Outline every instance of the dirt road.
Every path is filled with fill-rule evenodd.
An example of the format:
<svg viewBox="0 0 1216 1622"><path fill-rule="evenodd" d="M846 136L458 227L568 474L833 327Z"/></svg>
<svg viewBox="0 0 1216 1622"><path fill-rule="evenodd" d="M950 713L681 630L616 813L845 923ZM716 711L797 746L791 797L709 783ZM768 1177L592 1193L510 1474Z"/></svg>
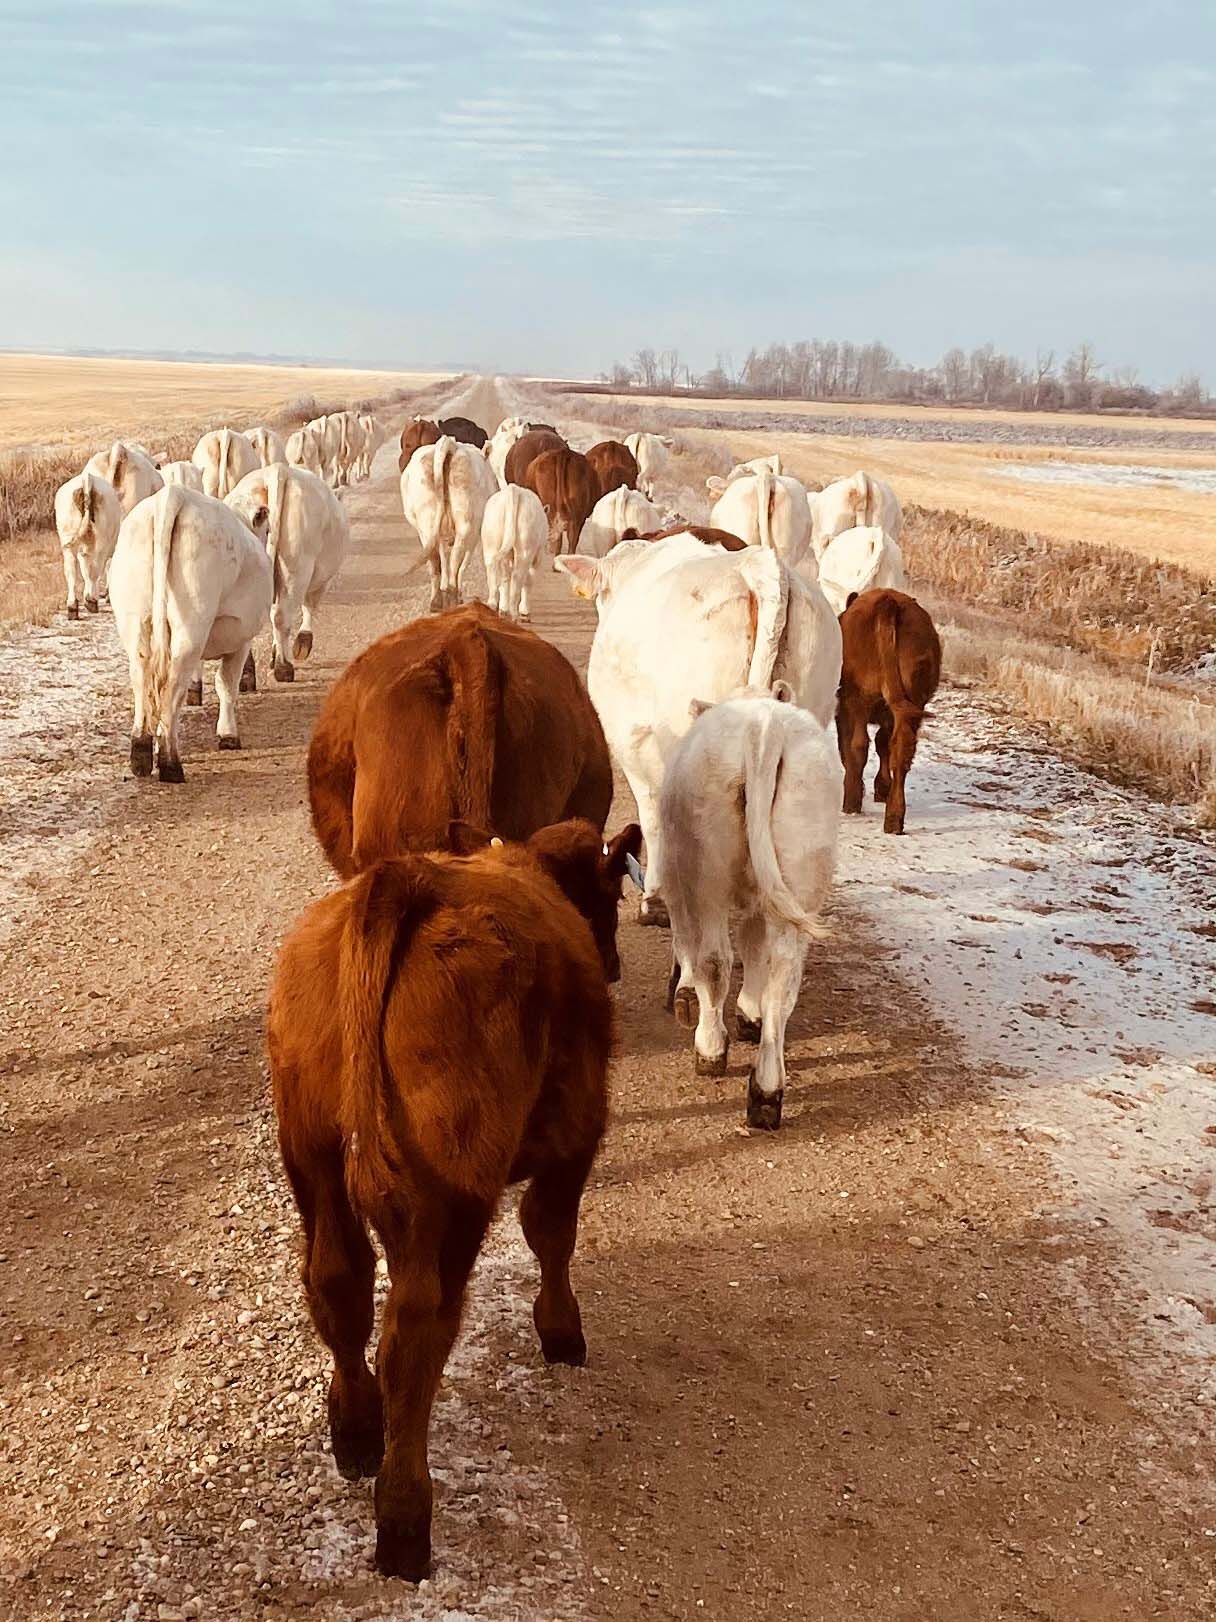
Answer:
<svg viewBox="0 0 1216 1622"><path fill-rule="evenodd" d="M785 1126L775 1138L742 1129L746 1054L721 1083L694 1078L685 1036L662 1012L668 939L625 920L614 1122L586 1202L576 1276L592 1355L586 1371L545 1370L530 1330L531 1261L506 1211L490 1241L434 1426L436 1576L416 1592L372 1574L370 1492L340 1480L325 1455L324 1362L302 1313L295 1220L274 1153L261 1034L264 987L285 926L330 881L307 828L302 755L323 688L354 652L425 605L423 574L403 543L391 446L368 484L349 493L355 550L318 624L317 653L294 687L270 687L242 708L243 754L215 752L213 702L189 718L182 788L124 778L127 707L106 622L0 649L1 817L10 921L3 960L0 1273L0 1615L172 1622L177 1618L794 1618L890 1622L1209 1617L1216 1606L1213 1215L1216 1103L1208 1107L1212 857L1131 797L1086 800L1086 781L1013 737L967 695L947 695L913 783L908 840L884 840L873 817L845 835L835 939L814 952L794 1026ZM534 624L583 666L595 615L546 574ZM491 425L508 402L485 380L452 404ZM37 668L44 697L19 706L16 676Z"/></svg>

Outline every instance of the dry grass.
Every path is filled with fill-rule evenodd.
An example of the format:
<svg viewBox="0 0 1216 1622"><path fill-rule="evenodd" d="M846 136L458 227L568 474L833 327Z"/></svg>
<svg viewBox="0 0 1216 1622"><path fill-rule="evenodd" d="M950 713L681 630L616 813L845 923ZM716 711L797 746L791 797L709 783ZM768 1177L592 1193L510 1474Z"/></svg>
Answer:
<svg viewBox="0 0 1216 1622"><path fill-rule="evenodd" d="M93 450L126 435L160 449L165 438L199 425L261 421L292 397L316 396L345 404L369 397L386 398L396 389L411 393L440 380L437 374L332 369L0 354L0 448L59 447Z"/></svg>
<svg viewBox="0 0 1216 1622"><path fill-rule="evenodd" d="M1177 803L1194 803L1201 825L1216 826L1216 707L1111 671L1069 650L1030 641L1014 632L974 631L945 623L945 667L953 679L979 680L1012 702L1018 711L1049 727L1064 748L1079 755L1087 766Z"/></svg>
<svg viewBox="0 0 1216 1622"><path fill-rule="evenodd" d="M1038 638L1103 655L1109 660L1172 672L1190 671L1201 654L1216 646L1216 582L1174 564L1156 564L1116 548L1049 542L1039 536L999 526L955 512L907 507L901 543L910 574L948 599L1004 615Z"/></svg>

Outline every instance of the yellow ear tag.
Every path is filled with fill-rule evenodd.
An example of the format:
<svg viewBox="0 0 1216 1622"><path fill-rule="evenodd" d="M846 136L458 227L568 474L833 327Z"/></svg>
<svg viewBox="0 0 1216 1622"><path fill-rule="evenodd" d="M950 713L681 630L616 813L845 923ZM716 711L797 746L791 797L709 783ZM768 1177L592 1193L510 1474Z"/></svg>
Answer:
<svg viewBox="0 0 1216 1622"><path fill-rule="evenodd" d="M590 600L593 594L584 584L580 583L575 585L574 590L575 595L580 598L586 600Z"/></svg>

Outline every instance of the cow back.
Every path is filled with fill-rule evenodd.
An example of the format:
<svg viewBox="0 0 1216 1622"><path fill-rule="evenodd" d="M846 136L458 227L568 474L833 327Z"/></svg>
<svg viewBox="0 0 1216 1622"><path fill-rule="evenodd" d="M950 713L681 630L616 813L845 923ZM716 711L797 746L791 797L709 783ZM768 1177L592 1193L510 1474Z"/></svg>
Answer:
<svg viewBox="0 0 1216 1622"><path fill-rule="evenodd" d="M460 443L470 445L477 449L484 449L488 437L484 429L467 417L455 416L439 420L438 424L439 432L455 439Z"/></svg>
<svg viewBox="0 0 1216 1622"><path fill-rule="evenodd" d="M623 485L631 489L637 488L638 464L632 452L621 441L609 440L593 445L585 454L595 473L599 487L598 493L602 496Z"/></svg>
<svg viewBox="0 0 1216 1622"><path fill-rule="evenodd" d="M547 450L565 448L566 442L555 430L547 429L531 429L510 448L505 463L505 482L525 485L524 475L534 459Z"/></svg>
<svg viewBox="0 0 1216 1622"><path fill-rule="evenodd" d="M522 839L544 826L578 814L603 827L612 798L611 765L599 720L573 667L553 645L477 603L415 621L381 639L357 658L336 682L318 716L307 760L313 827L330 862L346 878L380 858L447 847L451 820L474 821L504 838Z"/></svg>

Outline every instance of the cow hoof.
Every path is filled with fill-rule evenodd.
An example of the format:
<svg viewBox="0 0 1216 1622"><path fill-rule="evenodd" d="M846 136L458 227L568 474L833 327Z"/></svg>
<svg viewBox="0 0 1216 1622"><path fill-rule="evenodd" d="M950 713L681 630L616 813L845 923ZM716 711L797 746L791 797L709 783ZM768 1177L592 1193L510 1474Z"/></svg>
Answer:
<svg viewBox="0 0 1216 1622"><path fill-rule="evenodd" d="M289 661L276 659L273 666L273 674L276 681L280 683L292 683L295 679L295 672L294 667Z"/></svg>
<svg viewBox="0 0 1216 1622"><path fill-rule="evenodd" d="M429 604L428 612L433 613L439 613L445 606L444 592L435 590L432 594Z"/></svg>
<svg viewBox="0 0 1216 1622"><path fill-rule="evenodd" d="M166 783L182 783L186 780L180 760L169 760L161 759L158 764L158 775L161 782Z"/></svg>
<svg viewBox="0 0 1216 1622"><path fill-rule="evenodd" d="M201 707L203 703L203 688L201 679L191 683L187 690L186 699L186 704L191 707Z"/></svg>
<svg viewBox="0 0 1216 1622"><path fill-rule="evenodd" d="M665 904L659 897L645 897L639 905L638 918L639 925L670 928L670 916Z"/></svg>
<svg viewBox="0 0 1216 1622"><path fill-rule="evenodd" d="M736 1033L738 1040L756 1045L760 1043L762 1035L762 1022L758 1020L753 1020L736 1009Z"/></svg>
<svg viewBox="0 0 1216 1622"><path fill-rule="evenodd" d="M305 662L311 654L313 647L313 633L309 631L302 631L296 636L293 647L293 657L300 662Z"/></svg>
<svg viewBox="0 0 1216 1622"><path fill-rule="evenodd" d="M727 1050L716 1056L705 1056L698 1051L694 1050L694 1073L699 1076L720 1078L726 1074L727 1066Z"/></svg>
<svg viewBox="0 0 1216 1622"><path fill-rule="evenodd" d="M153 770L153 739L151 734L146 736L132 737L130 747L130 763L132 774L137 777L150 777Z"/></svg>
<svg viewBox="0 0 1216 1622"><path fill-rule="evenodd" d="M421 1582L429 1575L431 1567L431 1544L429 1523L425 1525L395 1524L389 1520L378 1524L375 1561L377 1568L383 1576L398 1577L414 1583Z"/></svg>
<svg viewBox="0 0 1216 1622"><path fill-rule="evenodd" d="M78 604L68 604L66 608L67 619L75 621L80 619L80 609Z"/></svg>
<svg viewBox="0 0 1216 1622"><path fill-rule="evenodd" d="M222 751L235 751L241 749L241 742L239 736L218 735L218 748Z"/></svg>
<svg viewBox="0 0 1216 1622"><path fill-rule="evenodd" d="M846 802L843 806L843 813L846 815L863 815L863 806L861 802L855 804L851 804Z"/></svg>
<svg viewBox="0 0 1216 1622"><path fill-rule="evenodd" d="M695 990L690 987L677 988L674 995L672 1010L679 1025L686 1029L694 1029L699 1019L699 1001Z"/></svg>
<svg viewBox="0 0 1216 1622"><path fill-rule="evenodd" d="M547 1364L562 1364L575 1367L585 1366L587 1355L586 1342L581 1330L575 1331L549 1331L549 1333L540 1335L542 1354Z"/></svg>
<svg viewBox="0 0 1216 1622"><path fill-rule="evenodd" d="M84 600L85 606L87 610L90 614L97 614L99 611L99 603L97 598L86 596Z"/></svg>
<svg viewBox="0 0 1216 1622"><path fill-rule="evenodd" d="M782 1111L783 1093L779 1092L771 1095L765 1095L756 1088L754 1071L749 1079L747 1110L747 1126L763 1130L775 1131L780 1127Z"/></svg>
<svg viewBox="0 0 1216 1622"><path fill-rule="evenodd" d="M884 833L895 835L904 835L904 820L902 816L893 817L889 815L884 819Z"/></svg>

